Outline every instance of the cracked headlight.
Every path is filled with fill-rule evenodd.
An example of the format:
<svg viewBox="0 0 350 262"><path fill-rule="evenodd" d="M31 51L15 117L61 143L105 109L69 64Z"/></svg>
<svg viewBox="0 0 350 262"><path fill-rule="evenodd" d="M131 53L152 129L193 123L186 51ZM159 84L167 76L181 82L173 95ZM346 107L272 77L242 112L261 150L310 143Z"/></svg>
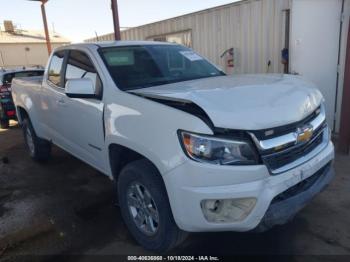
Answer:
<svg viewBox="0 0 350 262"><path fill-rule="evenodd" d="M179 131L180 141L185 152L191 159L201 162L214 164L221 165L253 165L258 163L258 158L253 148L248 142L236 140L230 140L225 138L221 138L207 135L199 135L184 131Z"/></svg>

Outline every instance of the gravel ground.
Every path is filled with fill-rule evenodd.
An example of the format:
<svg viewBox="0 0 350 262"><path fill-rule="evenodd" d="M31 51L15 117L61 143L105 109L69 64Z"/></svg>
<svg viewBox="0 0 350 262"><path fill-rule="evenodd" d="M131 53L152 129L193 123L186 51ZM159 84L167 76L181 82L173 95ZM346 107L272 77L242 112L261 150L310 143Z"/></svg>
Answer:
<svg viewBox="0 0 350 262"><path fill-rule="evenodd" d="M74 254L74 261L85 261L100 255L145 255L150 253L142 249L131 237L122 221L119 210L114 204L114 187L110 180L92 168L54 146L52 159L48 163L40 164L31 161L24 148L21 130L14 123L9 130L0 130L0 260L6 261L20 258L26 260L45 260L51 256L59 254L68 255ZM186 242L173 253L200 255L204 254L221 255L259 255L263 254L274 255L347 255L346 259L350 260L350 157L337 156L335 161L336 177L326 191L315 198L290 224L276 228L263 234L251 233L210 233L192 234ZM316 260L322 260L327 258L322 256Z"/></svg>

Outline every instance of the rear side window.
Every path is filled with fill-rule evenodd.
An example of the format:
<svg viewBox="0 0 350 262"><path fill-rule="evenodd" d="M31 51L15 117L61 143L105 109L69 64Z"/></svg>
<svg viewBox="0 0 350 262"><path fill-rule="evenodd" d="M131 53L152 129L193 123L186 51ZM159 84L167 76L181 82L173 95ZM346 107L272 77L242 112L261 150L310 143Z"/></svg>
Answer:
<svg viewBox="0 0 350 262"><path fill-rule="evenodd" d="M48 80L54 84L58 86L61 86L61 74L64 57L65 52L63 51L59 51L55 53L54 53L51 60L48 72Z"/></svg>
<svg viewBox="0 0 350 262"><path fill-rule="evenodd" d="M85 78L91 79L95 87L97 94L100 94L101 88L101 81L93 64L88 56L83 52L75 50L71 50L73 51L70 51L69 56L67 62L67 66L66 70L65 81L72 79L76 79Z"/></svg>

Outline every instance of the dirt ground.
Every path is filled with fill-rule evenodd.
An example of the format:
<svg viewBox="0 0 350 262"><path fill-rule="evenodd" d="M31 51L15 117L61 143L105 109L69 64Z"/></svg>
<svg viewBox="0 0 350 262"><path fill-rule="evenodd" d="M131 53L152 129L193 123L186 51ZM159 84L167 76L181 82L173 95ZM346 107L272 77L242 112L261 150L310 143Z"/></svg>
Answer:
<svg viewBox="0 0 350 262"><path fill-rule="evenodd" d="M45 164L34 163L29 157L24 148L21 130L15 124L8 130L0 130L0 260L6 261L21 258L28 258L29 254L40 260L40 255L75 254L74 261L84 261L93 255L145 255L150 253L142 249L131 237L122 221L120 212L114 204L114 187L110 180L92 168L54 146L51 160ZM350 157L337 156L335 163L336 177L326 191L315 198L290 224L276 228L263 234L251 233L210 233L192 234L186 242L176 250L173 254L212 255L263 255L350 255Z"/></svg>

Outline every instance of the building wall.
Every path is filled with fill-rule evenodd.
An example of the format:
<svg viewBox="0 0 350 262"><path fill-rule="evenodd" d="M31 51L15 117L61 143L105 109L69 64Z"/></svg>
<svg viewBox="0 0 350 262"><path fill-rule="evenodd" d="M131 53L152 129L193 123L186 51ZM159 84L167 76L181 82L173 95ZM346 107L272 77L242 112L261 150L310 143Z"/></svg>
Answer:
<svg viewBox="0 0 350 262"><path fill-rule="evenodd" d="M250 73L283 72L283 66L281 63L281 51L284 47L284 42L285 14L284 10L289 8L290 0L247 0L244 1L214 8L154 23L122 31L121 34L123 40L149 40L151 36L156 36L189 30L191 30L192 36L192 48L199 53L221 67L225 69L225 60L219 56L226 50L233 47L235 51L234 57L235 61L234 73ZM101 41L115 39L112 33L98 38ZM87 41L95 41L98 39L94 38ZM271 61L270 68L266 65Z"/></svg>
<svg viewBox="0 0 350 262"><path fill-rule="evenodd" d="M291 22L291 71L301 75L302 77L315 83L325 98L326 109L328 124L335 131L335 112L337 84L337 73L339 50L340 28L341 25L340 20L343 0L293 0L292 9Z"/></svg>
<svg viewBox="0 0 350 262"><path fill-rule="evenodd" d="M3 66L11 67L16 66L21 66L40 65L45 66L48 59L48 55L47 48L45 43L32 43L28 44L24 43L0 43L0 67ZM55 48L63 45L61 44L52 44L52 47Z"/></svg>
<svg viewBox="0 0 350 262"><path fill-rule="evenodd" d="M293 72L293 66L295 62L293 51L298 32L293 31L293 24L298 24L300 29L305 31L307 38L314 42L310 50L304 50L306 55L318 53L313 59L306 61L310 68L320 65L330 64L329 60L324 63L324 51L330 51L322 47L323 43L322 38L314 38L315 31L308 28L312 13L319 20L319 15L314 12L319 5L320 0L247 0L202 11L150 24L126 30L121 32L122 40L145 40L162 35L191 30L193 49L221 67L225 68L224 60L219 57L227 48L235 47L235 66L234 73L268 73L283 72L281 61L281 51L285 44L285 9L290 9L293 15L293 2L311 2L310 14L306 14L304 20L300 21L300 17L295 17L295 21L291 21L290 50L290 71ZM350 0L344 0L344 17L340 44L338 84L329 85L322 79L332 78L335 82L338 53L331 56L332 69L321 73L316 71L312 80L320 86L328 101L327 112L329 123L333 128L333 119L335 119L335 132L339 131L341 109L343 89L347 38L350 10ZM114 33L99 37L98 41L114 40ZM339 16L339 26L329 35L338 35L334 32L340 29L340 13ZM326 20L332 9L327 12L322 12ZM338 48L339 37L335 36L332 40L336 42ZM272 67L267 71L267 64L270 59ZM322 28L322 22L316 28L319 33ZM338 2L343 0L323 0L321 1ZM96 37L86 41L97 41Z"/></svg>

